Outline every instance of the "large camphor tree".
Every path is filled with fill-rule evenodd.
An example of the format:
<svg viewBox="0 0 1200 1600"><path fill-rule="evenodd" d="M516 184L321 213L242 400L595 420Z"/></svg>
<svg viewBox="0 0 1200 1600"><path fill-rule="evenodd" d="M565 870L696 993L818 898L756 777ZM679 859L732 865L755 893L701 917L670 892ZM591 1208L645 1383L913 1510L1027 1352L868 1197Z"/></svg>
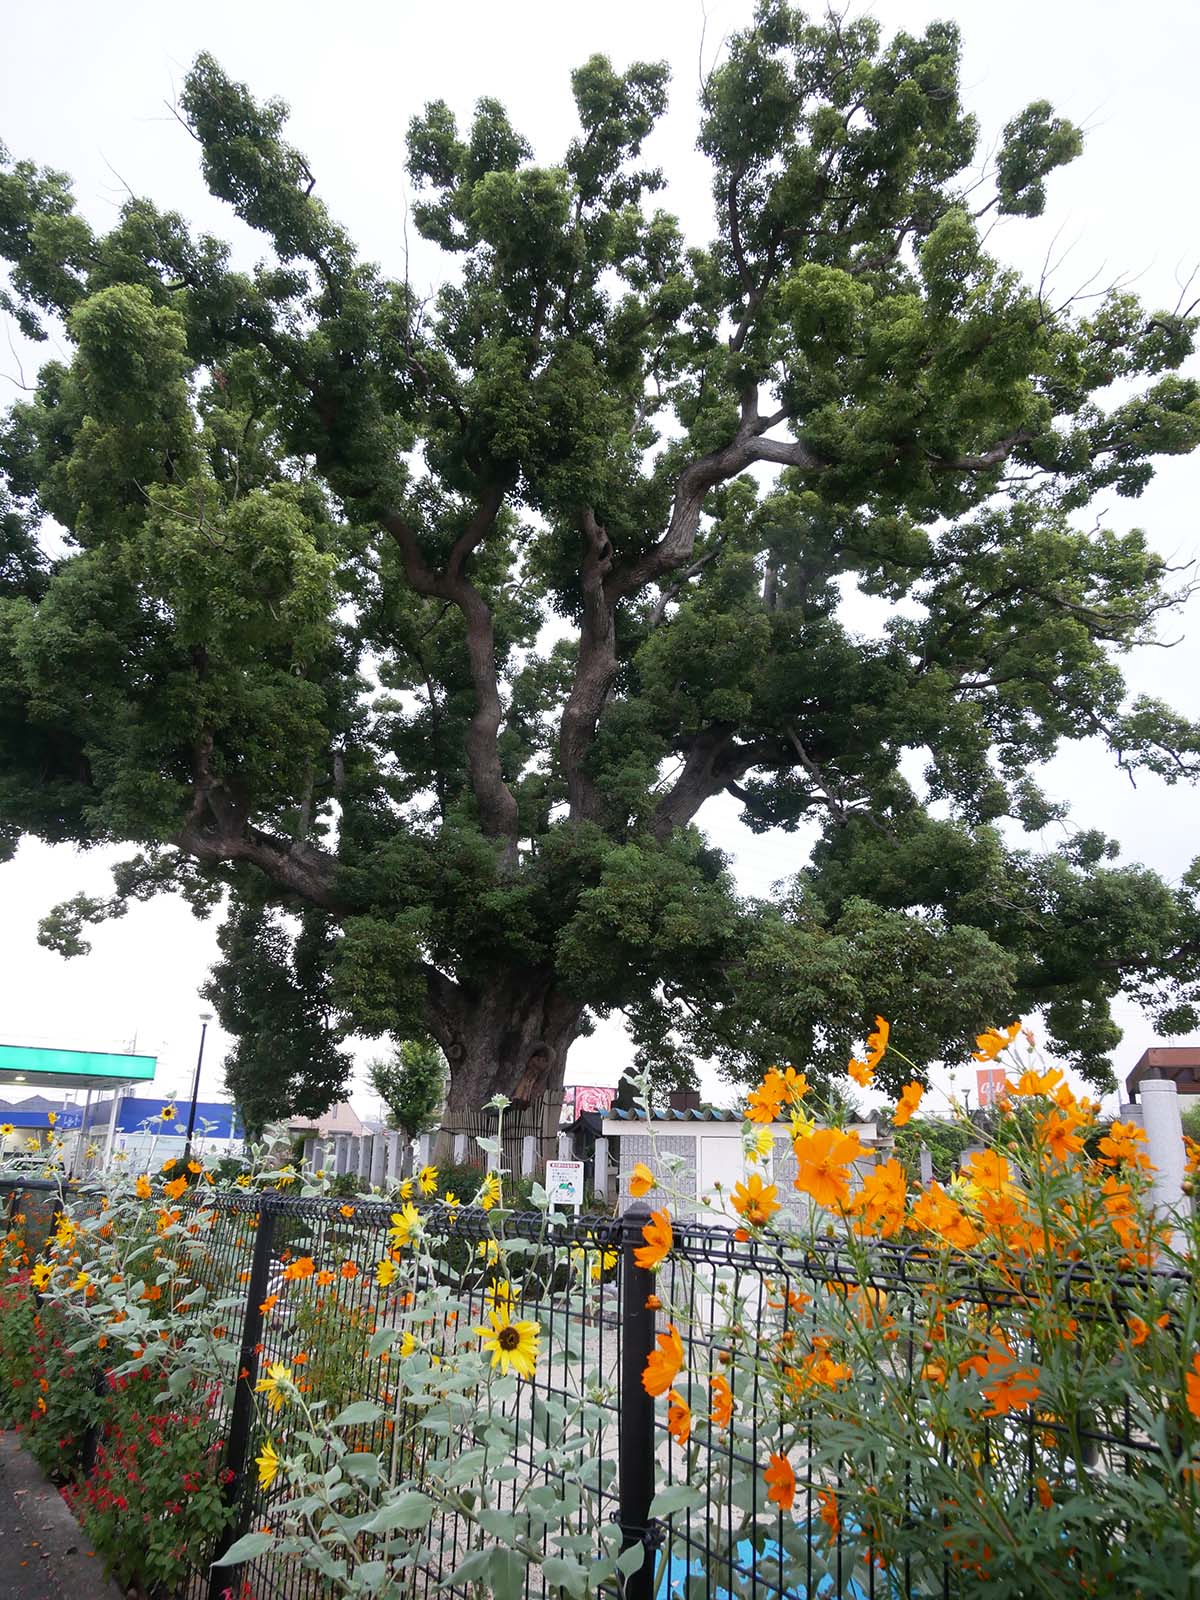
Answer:
<svg viewBox="0 0 1200 1600"><path fill-rule="evenodd" d="M433 301L358 254L284 130L286 113L198 58L179 102L211 189L263 238L263 263L236 271L223 244L136 198L105 233L79 215L65 175L7 157L0 172L0 252L11 265L6 306L29 338L57 325L70 358L49 361L3 424L0 571L0 837L131 844L110 899L73 901L48 916L43 937L68 953L84 948L83 925L161 890L226 913L212 995L239 1044L229 1071L234 1091L313 1110L343 1086L339 1032L435 1038L451 1064L450 1116L503 1091L520 1102L555 1096L572 1042L600 1016L623 1011L643 1062L678 1076L698 1054L739 1073L785 1057L818 1074L839 1066L878 1010L914 1062L931 1062L986 1025L1043 1006L1051 1037L1098 1085L1110 1081L1111 997L1134 992L1176 1032L1195 1023L1196 879L1174 889L1089 833L1045 853L1019 844L1055 817L1034 776L1063 740L1100 737L1127 768L1192 776L1198 731L1159 703L1130 702L1116 661L1178 597L1178 583L1139 532L1119 536L1081 513L1101 491L1137 496L1158 456L1190 451L1200 438L1198 385L1177 374L1193 347L1189 308L1149 312L1126 292L1074 307L1001 265L982 240L996 219L1037 216L1051 171L1080 152L1080 133L1039 102L1013 116L981 178L976 125L959 102L959 38L950 24L884 39L876 21L813 20L766 0L703 85L699 127L716 206L711 242L686 243L640 153L667 101L666 69L591 59L573 76L579 135L546 166L492 99L461 130L445 102L429 104L407 132L414 228L446 254L445 286ZM721 795L762 833L821 825L808 865L772 903L743 899L697 819ZM853 627L856 589L892 606L882 630Z"/></svg>

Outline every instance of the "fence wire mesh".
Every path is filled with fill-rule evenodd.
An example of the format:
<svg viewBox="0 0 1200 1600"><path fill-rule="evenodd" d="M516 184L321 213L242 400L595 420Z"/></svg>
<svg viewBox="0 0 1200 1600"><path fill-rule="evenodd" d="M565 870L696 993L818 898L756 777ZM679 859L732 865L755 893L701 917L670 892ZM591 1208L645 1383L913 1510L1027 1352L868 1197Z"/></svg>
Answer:
<svg viewBox="0 0 1200 1600"><path fill-rule="evenodd" d="M544 1355L499 1410L519 1423L517 1448L488 1469L494 1509L519 1513L535 1489L554 1507L559 1537L585 1549L604 1525L619 1524L626 1545L643 1544L647 1561L621 1585L627 1600L804 1600L821 1595L910 1597L969 1595L970 1575L945 1556L934 1569L881 1565L870 1526L829 1518L820 1485L840 1490L838 1464L822 1452L821 1421L831 1397L806 1376L781 1390L766 1369L732 1362L736 1342L751 1334L779 1371L810 1375L821 1358L830 1303L883 1337L890 1352L880 1381L910 1395L930 1358L930 1296L943 1317L1005 1333L1010 1313L1018 1357L1039 1362L1043 1352L1020 1315L1033 1289L1017 1275L1008 1286L978 1285L966 1260L946 1284L945 1257L885 1242L872 1245L868 1264L836 1237L788 1250L739 1238L726 1229L676 1224L672 1251L655 1274L633 1260L648 1207L635 1205L620 1218L506 1215L502 1233L523 1250L513 1314L540 1324ZM494 1226L478 1212L425 1211L421 1265L393 1285L378 1281L394 1206L377 1200L301 1199L236 1191L185 1195L176 1208L192 1221L165 1248L208 1297L229 1307L227 1381L205 1396L204 1425L225 1457L233 1521L212 1557L248 1529L275 1529L292 1513L284 1481L259 1488L253 1461L268 1436L283 1457L299 1416L260 1410L253 1386L275 1364L287 1367L303 1394L331 1415L366 1399L383 1408L343 1434L352 1454L379 1456L386 1479L429 1485L448 1463L489 1445L489 1410L462 1393L438 1424L406 1406L393 1352L376 1338L384 1330L418 1345L429 1371L448 1361L464 1332L485 1326L491 1302ZM1161 1441L1138 1423L1127 1400L1069 1418L1026 1410L984 1422L969 1461L952 1438L915 1460L885 1462L907 1517L928 1516L939 1501L934 1480L966 1483L983 1466L1010 1475L1010 1492L1032 1506L1038 1475L1048 1460L1130 1477L1163 1472ZM190 1600L322 1600L338 1591L294 1555L272 1553L238 1570L199 1561L183 1593ZM655 1341L673 1324L682 1334L681 1395L696 1420L712 1415L715 1378L739 1372L728 1426L699 1426L681 1443L640 1381ZM405 1581L412 1600L474 1591L453 1577L481 1533L469 1507L441 1496L439 1514L423 1536L425 1557ZM782 1420L812 1466L788 1509L772 1501L763 1469ZM46 1241L59 1200L52 1184L0 1180L9 1215L31 1218L30 1241ZM1094 1316L1098 1295L1082 1269L1065 1266L1056 1291L1065 1320ZM525 1600L561 1593L531 1561L521 1581ZM1183 1274L1160 1275L1164 1295L1194 1290ZM363 1533L352 1555L358 1564L372 1560L375 1541Z"/></svg>

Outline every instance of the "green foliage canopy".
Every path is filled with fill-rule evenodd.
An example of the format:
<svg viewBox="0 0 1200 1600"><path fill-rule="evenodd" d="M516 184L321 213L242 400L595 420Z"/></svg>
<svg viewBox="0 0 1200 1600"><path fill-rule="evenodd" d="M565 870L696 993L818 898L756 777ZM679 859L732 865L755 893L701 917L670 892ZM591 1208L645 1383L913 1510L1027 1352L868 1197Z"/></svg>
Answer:
<svg viewBox="0 0 1200 1600"><path fill-rule="evenodd" d="M212 995L246 1055L233 1074L247 1096L267 1048L274 1094L333 1098L339 1030L437 1038L451 1066L451 1106L554 1088L571 1043L596 1015L625 1011L643 1063L686 1077L694 1054L716 1055L733 1075L787 1057L818 1073L838 1066L878 1009L914 1061L933 1060L985 1025L1045 1005L1051 1037L1102 1084L1116 1037L1108 1003L1123 987L1156 1006L1166 1030L1196 1021L1197 873L1175 890L1090 835L1048 855L1006 843L1005 818L1037 830L1055 815L1029 774L1066 739L1099 736L1128 768L1193 777L1200 734L1166 706L1126 696L1118 660L1178 597L1143 533L1083 532L1075 515L1101 491L1136 497L1160 456L1191 451L1200 436L1198 386L1178 372L1193 347L1194 319L1115 292L1089 309L1057 305L988 252L983 219L1038 216L1052 171L1080 153L1080 133L1038 101L1005 127L988 190L970 181L978 129L959 98L959 35L949 23L887 38L874 19L811 21L783 0L764 0L703 87L699 142L711 166L716 231L705 246L685 241L642 150L667 102L666 68L591 58L572 77L580 131L551 165L539 161L496 100L482 99L467 127L439 100L411 120L407 146L416 228L447 255L447 280L432 304L357 253L286 134L286 113L199 57L181 98L210 189L263 238L263 263L240 271L222 243L138 198L103 232L77 212L67 177L24 160L0 161L0 252L11 268L4 303L32 339L58 324L68 344L0 430L0 837L135 843L112 900L70 902L47 921L49 942L78 951L84 923L162 888L231 905ZM696 818L722 794L762 833L820 824L812 861L775 904L742 899ZM844 601L856 589L894 608L878 637L855 631ZM48 561L38 533L55 522L67 553ZM928 759L921 792L901 775L911 751Z"/></svg>

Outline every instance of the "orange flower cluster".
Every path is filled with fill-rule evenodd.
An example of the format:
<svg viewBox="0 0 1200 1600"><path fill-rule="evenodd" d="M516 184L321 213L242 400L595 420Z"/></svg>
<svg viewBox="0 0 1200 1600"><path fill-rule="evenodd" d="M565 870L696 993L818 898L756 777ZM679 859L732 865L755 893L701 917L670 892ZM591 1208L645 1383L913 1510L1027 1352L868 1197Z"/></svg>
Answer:
<svg viewBox="0 0 1200 1600"><path fill-rule="evenodd" d="M805 1075L788 1066L782 1073L776 1068L769 1069L760 1086L749 1093L746 1115L749 1121L760 1124L768 1124L781 1120L783 1105L799 1105L809 1088Z"/></svg>

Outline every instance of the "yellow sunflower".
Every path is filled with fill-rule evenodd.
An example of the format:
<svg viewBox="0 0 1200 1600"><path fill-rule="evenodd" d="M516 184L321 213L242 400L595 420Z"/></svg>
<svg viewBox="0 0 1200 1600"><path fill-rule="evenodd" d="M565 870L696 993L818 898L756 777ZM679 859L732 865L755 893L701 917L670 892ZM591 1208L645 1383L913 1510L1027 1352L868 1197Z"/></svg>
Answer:
<svg viewBox="0 0 1200 1600"><path fill-rule="evenodd" d="M255 1390L265 1394L267 1403L271 1410L277 1412L281 1409L293 1386L292 1369L278 1362L269 1365L267 1377L259 1379L255 1386Z"/></svg>
<svg viewBox="0 0 1200 1600"><path fill-rule="evenodd" d="M533 1377L537 1361L540 1326L536 1321L512 1321L506 1311L497 1310L488 1314L488 1326L477 1328L484 1350L490 1353L492 1365L506 1377L511 1367L520 1376L528 1379Z"/></svg>
<svg viewBox="0 0 1200 1600"><path fill-rule="evenodd" d="M262 1451L255 1459L255 1464L258 1469L258 1478L259 1486L263 1488L269 1487L278 1473L280 1460L270 1440L264 1443Z"/></svg>

